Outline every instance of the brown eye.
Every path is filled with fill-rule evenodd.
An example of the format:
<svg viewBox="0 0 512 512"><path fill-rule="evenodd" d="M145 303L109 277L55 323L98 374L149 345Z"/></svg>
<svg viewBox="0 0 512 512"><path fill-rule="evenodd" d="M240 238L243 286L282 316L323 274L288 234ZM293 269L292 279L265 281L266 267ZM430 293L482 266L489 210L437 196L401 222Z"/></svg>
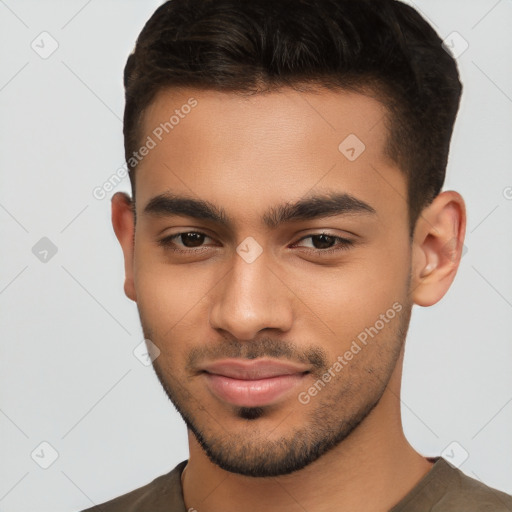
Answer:
<svg viewBox="0 0 512 512"><path fill-rule="evenodd" d="M188 232L186 233L182 233L178 235L180 237L181 241L185 247L197 247L201 245L204 241L206 235L196 232Z"/></svg>
<svg viewBox="0 0 512 512"><path fill-rule="evenodd" d="M327 233L320 233L316 234L312 234L304 237L295 244L298 247L303 247L319 254L327 254L344 250L346 250L355 244L353 241L334 235ZM310 239L310 245L301 245L301 242Z"/></svg>
<svg viewBox="0 0 512 512"><path fill-rule="evenodd" d="M326 249L331 247L335 244L336 240L336 238L328 235L322 234L318 235L314 235L310 237L316 249Z"/></svg>
<svg viewBox="0 0 512 512"><path fill-rule="evenodd" d="M177 252L192 252L196 249L208 248L204 244L206 239L212 239L207 235L200 232L182 232L164 238L157 243L162 247L171 249Z"/></svg>

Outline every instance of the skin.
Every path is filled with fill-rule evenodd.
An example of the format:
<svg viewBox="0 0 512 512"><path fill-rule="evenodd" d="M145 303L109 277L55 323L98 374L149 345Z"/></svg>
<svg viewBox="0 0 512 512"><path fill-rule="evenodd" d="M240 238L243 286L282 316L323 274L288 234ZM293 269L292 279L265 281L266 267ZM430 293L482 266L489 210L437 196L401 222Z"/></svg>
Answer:
<svg viewBox="0 0 512 512"><path fill-rule="evenodd" d="M341 91L298 92L285 88L268 94L242 98L234 94L190 89L161 91L145 113L141 141L193 96L199 104L143 158L137 169L135 226L130 197L117 192L112 199L112 224L125 256L125 295L136 301L145 337L159 348L160 354L153 363L158 378L187 423L190 455L182 480L185 505L200 512L257 511L388 511L430 470L432 463L413 449L403 434L400 410L400 388L405 337L413 304L430 307L441 299L450 287L459 265L466 220L464 201L458 193L445 190L422 212L410 243L405 176L383 150L387 136L385 107L373 98ZM306 362L311 370L291 392L247 418L241 409L214 396L198 368L204 363L230 356ZM376 213L355 213L289 222L270 229L261 219L270 207L329 191L349 194L370 205ZM228 228L211 221L182 216L156 216L143 213L151 197L167 192L205 200L223 209L233 224ZM397 302L402 308L306 405L297 400L300 392L306 392L366 328L370 327ZM192 252L181 255L157 244L163 237L185 232L205 233L199 254L178 236L175 247ZM314 236L323 232L351 240L354 244L326 255ZM367 147L355 161L349 161L337 148L349 134L355 134ZM260 257L248 264L235 250L248 237L253 237L263 249ZM340 247L329 239L332 250Z"/></svg>

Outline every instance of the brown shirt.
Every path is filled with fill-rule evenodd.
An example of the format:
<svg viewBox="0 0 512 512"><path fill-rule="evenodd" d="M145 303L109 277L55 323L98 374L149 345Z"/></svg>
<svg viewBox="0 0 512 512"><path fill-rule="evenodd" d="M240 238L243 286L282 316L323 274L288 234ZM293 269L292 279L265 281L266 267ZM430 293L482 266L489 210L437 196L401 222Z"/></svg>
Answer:
<svg viewBox="0 0 512 512"><path fill-rule="evenodd" d="M512 512L512 496L492 488L466 475L460 470L441 457L429 458L434 464L430 470L411 491L398 502L389 512ZM148 484L107 502L88 509L81 512L187 512L183 499L181 483L181 474L187 462L183 461L167 474L158 477Z"/></svg>

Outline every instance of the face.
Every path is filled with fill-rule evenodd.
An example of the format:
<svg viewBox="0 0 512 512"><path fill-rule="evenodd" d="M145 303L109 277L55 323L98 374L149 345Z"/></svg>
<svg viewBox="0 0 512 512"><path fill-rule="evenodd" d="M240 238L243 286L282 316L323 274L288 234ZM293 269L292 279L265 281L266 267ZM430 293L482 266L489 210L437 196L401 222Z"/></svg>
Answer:
<svg viewBox="0 0 512 512"><path fill-rule="evenodd" d="M380 400L399 357L410 317L409 282L411 263L405 177L384 152L387 134L384 108L378 101L355 93L326 91L299 93L289 89L245 98L234 94L188 89L161 92L145 114L142 142L149 148L137 167L135 234L132 283L127 294L136 301L145 337L161 351L153 363L160 382L211 461L229 471L252 476L272 476L300 470L340 443L363 421Z"/></svg>

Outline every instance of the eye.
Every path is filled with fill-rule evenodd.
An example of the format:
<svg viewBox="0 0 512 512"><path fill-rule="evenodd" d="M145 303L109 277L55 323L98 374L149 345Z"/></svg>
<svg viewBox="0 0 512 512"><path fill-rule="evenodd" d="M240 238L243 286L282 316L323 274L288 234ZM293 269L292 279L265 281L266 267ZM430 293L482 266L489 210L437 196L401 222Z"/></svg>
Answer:
<svg viewBox="0 0 512 512"><path fill-rule="evenodd" d="M355 243L351 240L347 239L325 232L308 235L302 238L291 247L301 247L317 254L329 254L349 249ZM214 240L204 233L195 231L191 231L173 234L158 241L158 245L177 253L193 253L208 249L209 245L204 245L207 239ZM300 243L310 239L310 245L300 245Z"/></svg>
<svg viewBox="0 0 512 512"><path fill-rule="evenodd" d="M295 245L296 246L309 248L303 245L296 245L303 241L310 239L312 247L308 247L317 253L331 253L339 251L346 250L355 244L353 241L328 233L323 232L321 233L308 235L300 239Z"/></svg>
<svg viewBox="0 0 512 512"><path fill-rule="evenodd" d="M169 248L174 251L179 252L194 252L195 249L202 249L205 239L210 239L212 238L203 233L194 231L182 232L164 238L158 241L158 245L159 245L165 248Z"/></svg>

